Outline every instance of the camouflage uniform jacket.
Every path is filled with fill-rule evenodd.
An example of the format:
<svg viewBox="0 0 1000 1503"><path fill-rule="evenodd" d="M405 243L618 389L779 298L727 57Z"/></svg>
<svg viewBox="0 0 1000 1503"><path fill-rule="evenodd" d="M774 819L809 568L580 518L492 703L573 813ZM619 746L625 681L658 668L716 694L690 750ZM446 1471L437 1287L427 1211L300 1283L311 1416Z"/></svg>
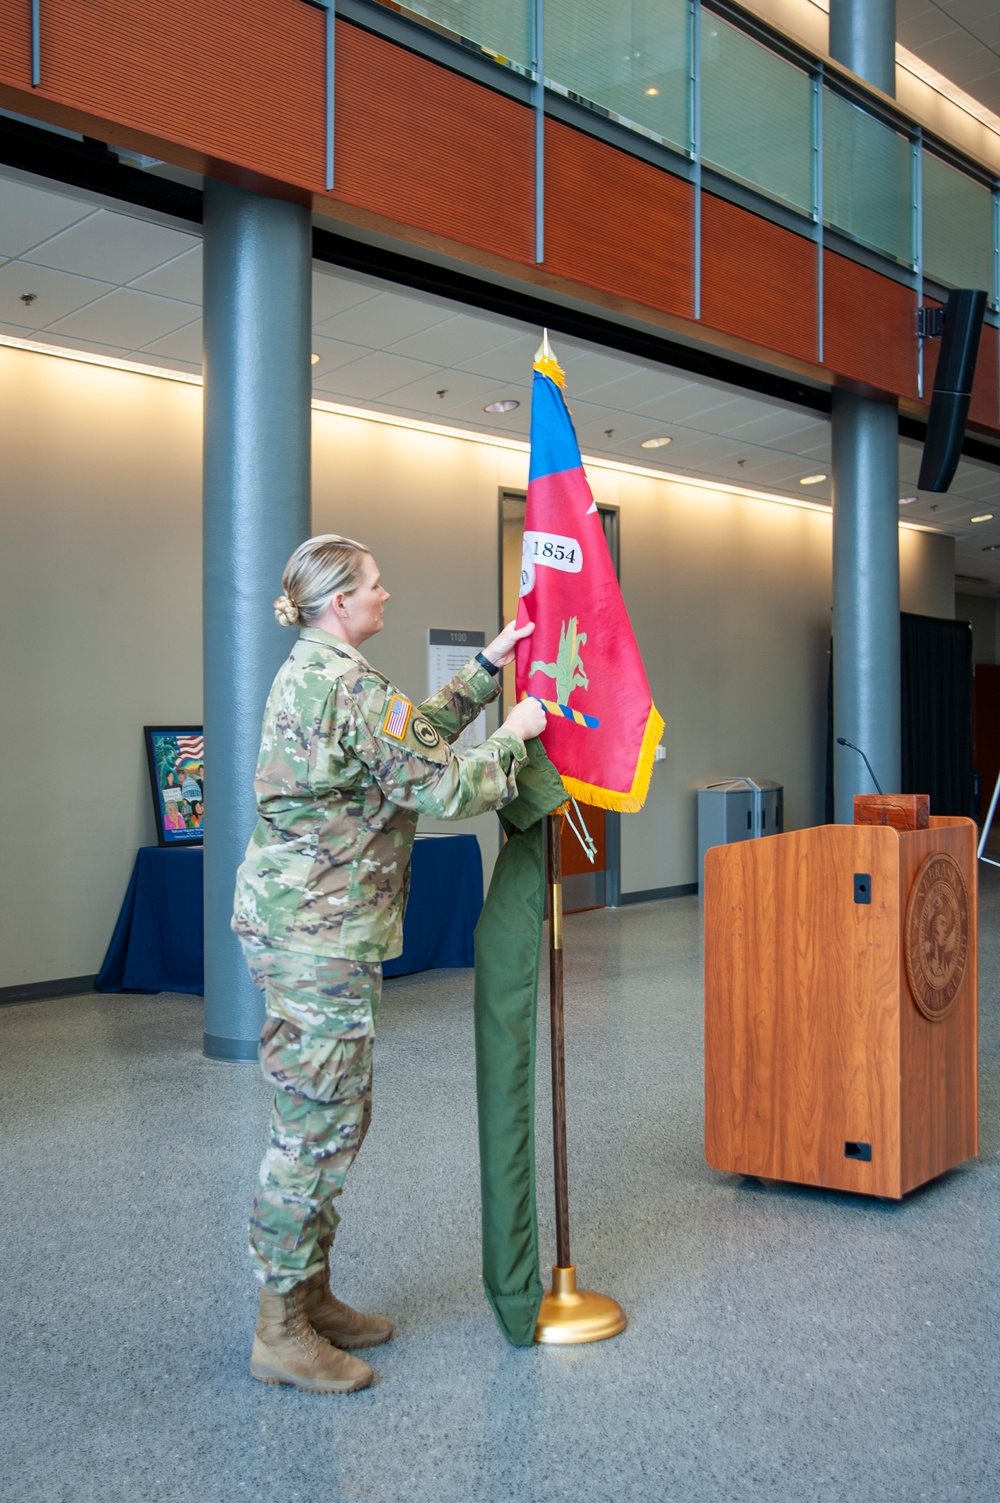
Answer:
<svg viewBox="0 0 1000 1503"><path fill-rule="evenodd" d="M515 775L527 759L523 741L503 728L474 750L454 753L448 744L500 692L498 682L473 660L427 702L415 707L350 645L317 628L306 628L275 678L266 707L255 787L259 819L237 875L233 928L240 937L294 950L373 963L400 955L411 849L419 814L447 819L474 815L502 806L516 795Z"/></svg>

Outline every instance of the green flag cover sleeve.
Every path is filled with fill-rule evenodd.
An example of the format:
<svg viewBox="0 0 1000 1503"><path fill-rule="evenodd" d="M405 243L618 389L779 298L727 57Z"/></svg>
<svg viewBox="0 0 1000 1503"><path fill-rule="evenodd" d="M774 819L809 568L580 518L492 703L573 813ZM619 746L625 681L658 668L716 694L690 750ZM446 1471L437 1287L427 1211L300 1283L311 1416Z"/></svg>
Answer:
<svg viewBox="0 0 1000 1503"><path fill-rule="evenodd" d="M567 801L564 786L538 740L527 743L528 762L517 775L518 796L499 813L507 838L497 861L475 937L475 1029L482 1207L483 1275L486 1295L504 1335L513 1345L531 1345L543 1292L539 1269L534 1163L534 1099L537 992L545 891L544 817Z"/></svg>

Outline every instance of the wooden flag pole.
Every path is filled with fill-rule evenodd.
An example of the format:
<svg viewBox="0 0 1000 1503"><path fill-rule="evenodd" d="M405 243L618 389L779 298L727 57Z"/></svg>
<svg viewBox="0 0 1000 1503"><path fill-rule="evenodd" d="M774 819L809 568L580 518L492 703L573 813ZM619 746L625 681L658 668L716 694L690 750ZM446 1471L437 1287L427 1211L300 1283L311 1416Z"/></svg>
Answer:
<svg viewBox="0 0 1000 1503"><path fill-rule="evenodd" d="M549 963L553 1128L557 1261L553 1268L552 1289L543 1295L534 1337L536 1344L582 1344L611 1337L624 1330L628 1320L621 1306L609 1296L576 1288L576 1270L570 1259L564 1032L563 925L561 846L562 815L556 814L546 816L546 848L549 906Z"/></svg>

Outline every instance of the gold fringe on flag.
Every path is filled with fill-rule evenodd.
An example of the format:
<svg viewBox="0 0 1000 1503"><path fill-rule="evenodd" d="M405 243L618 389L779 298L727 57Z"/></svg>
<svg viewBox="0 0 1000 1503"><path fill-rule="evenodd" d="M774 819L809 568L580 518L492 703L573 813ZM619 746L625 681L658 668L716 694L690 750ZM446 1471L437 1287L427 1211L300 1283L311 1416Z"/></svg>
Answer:
<svg viewBox="0 0 1000 1503"><path fill-rule="evenodd" d="M651 705L631 787L628 792L608 790L562 774L562 782L568 794L580 802L618 812L640 812L648 793L655 752L663 734L665 724L655 706Z"/></svg>

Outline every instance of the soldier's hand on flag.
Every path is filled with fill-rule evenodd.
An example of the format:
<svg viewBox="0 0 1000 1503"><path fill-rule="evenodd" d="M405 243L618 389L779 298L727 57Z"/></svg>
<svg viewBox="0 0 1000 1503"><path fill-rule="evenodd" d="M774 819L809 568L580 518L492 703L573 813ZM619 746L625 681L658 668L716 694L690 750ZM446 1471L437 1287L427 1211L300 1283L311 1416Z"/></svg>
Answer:
<svg viewBox="0 0 1000 1503"><path fill-rule="evenodd" d="M525 742L538 736L546 729L547 715L545 710L538 699L534 697L527 697L514 706L508 714L501 728L512 732Z"/></svg>
<svg viewBox="0 0 1000 1503"><path fill-rule="evenodd" d="M512 622L506 625L498 636L487 646L483 649L483 654L496 667L501 668L513 661L517 642L534 632L535 627L532 621L519 628Z"/></svg>

